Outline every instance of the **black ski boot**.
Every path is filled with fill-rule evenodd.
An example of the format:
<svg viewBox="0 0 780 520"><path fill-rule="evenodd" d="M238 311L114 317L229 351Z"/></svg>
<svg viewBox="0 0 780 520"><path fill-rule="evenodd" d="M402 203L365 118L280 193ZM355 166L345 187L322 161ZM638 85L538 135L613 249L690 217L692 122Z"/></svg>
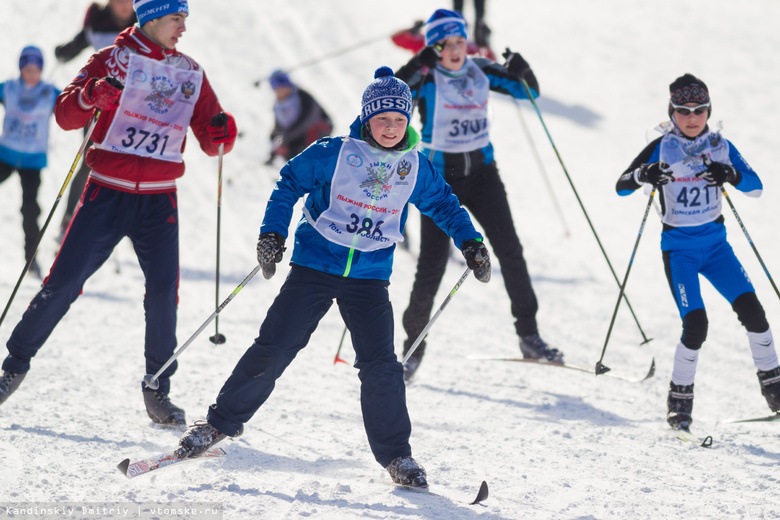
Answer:
<svg viewBox="0 0 780 520"><path fill-rule="evenodd" d="M474 39L477 46L490 48L490 36L492 31L488 26L483 19L476 20L474 31Z"/></svg>
<svg viewBox="0 0 780 520"><path fill-rule="evenodd" d="M409 358L404 366L404 381L407 383L411 381L423 357L425 349L425 341L422 341ZM413 343L409 338L405 342L403 352L405 357Z"/></svg>
<svg viewBox="0 0 780 520"><path fill-rule="evenodd" d="M427 488L428 486L425 469L421 466L410 456L402 456L393 460L386 468L395 483L405 486Z"/></svg>
<svg viewBox="0 0 780 520"><path fill-rule="evenodd" d="M671 382L667 403L668 408L667 421L672 428L677 429L688 430L692 421L693 395L693 384L689 385L677 385Z"/></svg>
<svg viewBox="0 0 780 520"><path fill-rule="evenodd" d="M186 429L185 413L182 409L174 405L170 400L168 394L163 392L143 391L144 400L147 412L154 423L168 427Z"/></svg>
<svg viewBox="0 0 780 520"><path fill-rule="evenodd" d="M557 363L563 363L563 355L557 348L552 348L537 334L533 334L520 337L520 349L524 358L529 359L543 359L550 362Z"/></svg>
<svg viewBox="0 0 780 520"><path fill-rule="evenodd" d="M207 421L201 420L194 423L182 436L179 441L179 447L177 451L177 457L182 459L199 457L214 445L228 437L209 424Z"/></svg>
<svg viewBox="0 0 780 520"><path fill-rule="evenodd" d="M0 404L4 403L19 386L26 376L26 373L19 374L6 371L2 371L0 374Z"/></svg>
<svg viewBox="0 0 780 520"><path fill-rule="evenodd" d="M773 412L777 412L780 411L780 366L770 371L758 371L757 375L761 386L762 393L766 400L768 405Z"/></svg>

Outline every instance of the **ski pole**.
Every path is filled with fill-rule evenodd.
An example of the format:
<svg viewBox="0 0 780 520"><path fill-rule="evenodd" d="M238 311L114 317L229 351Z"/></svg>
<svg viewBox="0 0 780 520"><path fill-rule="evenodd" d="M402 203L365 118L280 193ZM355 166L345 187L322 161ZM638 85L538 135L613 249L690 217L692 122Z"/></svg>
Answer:
<svg viewBox="0 0 780 520"><path fill-rule="evenodd" d="M647 203L640 227L624 278L623 282L620 286L620 291L610 323L600 358L596 364L595 372L597 376L607 372L611 369L602 364L607 347L616 318L621 301L624 297L624 293L628 278L642 235L654 198L654 196L657 188L653 187Z"/></svg>
<svg viewBox="0 0 780 520"><path fill-rule="evenodd" d="M215 307L219 305L220 266L221 220L221 206L222 184L222 170L224 150L224 143L219 144L218 163L218 187L217 210L216 252L216 265L215 288ZM215 316L215 334L210 337L210 341L216 345L224 344L226 341L225 335L219 333L219 317Z"/></svg>
<svg viewBox="0 0 780 520"><path fill-rule="evenodd" d="M347 327L345 326L342 333L341 337L336 354L334 360L334 365L340 362L343 363L347 364L347 362L341 358L340 357L339 355L343 345L347 331Z"/></svg>
<svg viewBox="0 0 780 520"><path fill-rule="evenodd" d="M32 256L26 264L19 277L10 297L0 318L0 324L1 326L22 282L36 256L38 248L60 201L70 182L76 168L87 146L102 111L103 110L97 108L82 143L52 207L44 224L39 233Z"/></svg>
<svg viewBox="0 0 780 520"><path fill-rule="evenodd" d="M467 268L432 318L421 332L402 360L402 364L406 364L407 361L415 351L423 340L434 323L468 276L472 269Z"/></svg>
<svg viewBox="0 0 780 520"><path fill-rule="evenodd" d="M541 112L532 95L531 89L525 79L520 78L520 81L524 87L528 97L534 108L562 168L565 175L584 214L590 228L617 284L620 286L620 282L603 246L583 203L565 166L558 150L546 125L542 116ZM653 339L647 338L629 301L626 295L622 294L629 309L643 338L642 346Z"/></svg>
<svg viewBox="0 0 780 520"><path fill-rule="evenodd" d="M355 43L331 52L302 62L285 69L285 72L289 73L289 72L316 64L322 61L348 53L358 49L364 46L376 43L391 37L396 31L391 33L366 40ZM270 75L257 80L253 83L254 87L259 88L262 83L270 78Z"/></svg>
<svg viewBox="0 0 780 520"><path fill-rule="evenodd" d="M194 340L216 317L257 273L262 267L258 264L217 308L209 317L182 346L177 350L173 354L159 370L153 375L148 374L144 376L143 383L149 388L155 390L159 387L159 377Z"/></svg>
<svg viewBox="0 0 780 520"><path fill-rule="evenodd" d="M768 270L757 249L737 211L733 203L725 190L721 185L721 191L725 199L728 203L735 217L748 241L772 286L779 298L780 298L780 292Z"/></svg>
<svg viewBox="0 0 780 520"><path fill-rule="evenodd" d="M558 216L564 229L565 236L569 237L571 234L549 178L534 141L531 135L530 130L523 115L521 107L518 100L514 100L517 108L518 117L522 126L532 152L539 171L550 196L552 202Z"/></svg>

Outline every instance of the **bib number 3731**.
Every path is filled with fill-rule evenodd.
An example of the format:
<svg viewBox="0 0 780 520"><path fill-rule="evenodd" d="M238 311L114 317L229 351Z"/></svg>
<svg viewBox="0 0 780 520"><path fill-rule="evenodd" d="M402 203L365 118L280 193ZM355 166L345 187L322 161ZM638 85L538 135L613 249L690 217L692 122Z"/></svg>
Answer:
<svg viewBox="0 0 780 520"><path fill-rule="evenodd" d="M168 140L168 135L163 136L145 130L137 129L134 127L128 127L126 130L126 136L121 140L121 144L128 149L137 150L143 146L145 150L148 154L156 154L159 148L159 155L163 157Z"/></svg>

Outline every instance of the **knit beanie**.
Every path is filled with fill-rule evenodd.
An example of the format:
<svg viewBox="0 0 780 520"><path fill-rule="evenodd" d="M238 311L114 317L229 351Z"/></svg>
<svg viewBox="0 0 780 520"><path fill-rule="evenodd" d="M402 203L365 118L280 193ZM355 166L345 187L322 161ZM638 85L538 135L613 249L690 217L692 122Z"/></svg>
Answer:
<svg viewBox="0 0 780 520"><path fill-rule="evenodd" d="M277 69L270 75L269 81L271 88L275 90L280 87L292 86L292 82L289 77L284 71Z"/></svg>
<svg viewBox="0 0 780 520"><path fill-rule="evenodd" d="M366 123L371 117L384 112L392 111L401 113L411 120L412 100L410 89L406 83L395 77L392 69L383 65L375 71L374 80L366 88L362 97L362 108L360 117L361 123Z"/></svg>
<svg viewBox="0 0 780 520"><path fill-rule="evenodd" d="M429 19L424 27L426 45L431 45L448 37L457 36L467 37L466 23L462 15L458 12L444 9L437 9Z"/></svg>
<svg viewBox="0 0 780 520"><path fill-rule="evenodd" d="M669 116L671 116L674 110L671 104L678 105L682 105L688 103L695 103L699 105L709 103L710 99L707 86L704 82L687 72L669 85L670 95ZM708 109L708 118L711 114L711 106Z"/></svg>
<svg viewBox="0 0 780 520"><path fill-rule="evenodd" d="M38 47L32 46L26 46L22 51L20 55L19 62L19 69L21 69L28 65L36 65L39 69L43 69L43 55L41 51Z"/></svg>
<svg viewBox="0 0 780 520"><path fill-rule="evenodd" d="M141 26L150 21L167 15L181 12L189 14L188 5L187 0L133 0L133 7L136 12L139 24Z"/></svg>

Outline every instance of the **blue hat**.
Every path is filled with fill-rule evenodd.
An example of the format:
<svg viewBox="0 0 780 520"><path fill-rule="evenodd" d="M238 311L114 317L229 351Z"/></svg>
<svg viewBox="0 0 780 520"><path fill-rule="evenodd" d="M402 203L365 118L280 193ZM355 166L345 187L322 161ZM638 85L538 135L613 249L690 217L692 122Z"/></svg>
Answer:
<svg viewBox="0 0 780 520"><path fill-rule="evenodd" d="M364 123L377 114L392 111L401 113L411 120L412 100L410 88L407 84L393 75L393 71L388 67L384 66L375 70L374 79L365 90L362 97L361 123Z"/></svg>
<svg viewBox="0 0 780 520"><path fill-rule="evenodd" d="M138 18L139 25L142 26L147 22L167 15L181 12L189 14L188 5L187 0L133 0L133 6Z"/></svg>
<svg viewBox="0 0 780 520"><path fill-rule="evenodd" d="M43 69L43 55L41 51L38 47L32 46L26 46L22 51L19 60L19 68L20 70L27 65L36 65L39 69Z"/></svg>
<svg viewBox="0 0 780 520"><path fill-rule="evenodd" d="M457 36L467 37L466 23L462 15L458 12L444 9L437 9L429 19L424 27L426 45L431 45L448 37Z"/></svg>
<svg viewBox="0 0 780 520"><path fill-rule="evenodd" d="M269 79L270 87L275 90L280 87L292 86L292 83L289 77L283 70L278 69L273 71Z"/></svg>

